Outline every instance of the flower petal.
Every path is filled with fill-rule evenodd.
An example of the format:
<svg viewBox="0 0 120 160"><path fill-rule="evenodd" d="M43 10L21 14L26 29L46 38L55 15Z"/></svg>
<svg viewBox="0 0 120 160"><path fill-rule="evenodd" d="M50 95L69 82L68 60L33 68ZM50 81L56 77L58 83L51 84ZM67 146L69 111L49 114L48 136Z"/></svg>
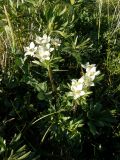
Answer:
<svg viewBox="0 0 120 160"><path fill-rule="evenodd" d="M35 45L32 41L30 44L30 49L32 49L36 46Z"/></svg>

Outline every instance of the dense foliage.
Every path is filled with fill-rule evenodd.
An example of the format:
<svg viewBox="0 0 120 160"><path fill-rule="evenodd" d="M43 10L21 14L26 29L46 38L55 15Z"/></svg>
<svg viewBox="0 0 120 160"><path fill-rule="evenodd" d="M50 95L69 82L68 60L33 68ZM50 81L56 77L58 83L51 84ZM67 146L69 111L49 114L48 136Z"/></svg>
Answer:
<svg viewBox="0 0 120 160"><path fill-rule="evenodd" d="M101 160L120 160L120 80L120 1L118 0L28 0L0 0L0 160L37 160L41 159L48 160Z"/></svg>

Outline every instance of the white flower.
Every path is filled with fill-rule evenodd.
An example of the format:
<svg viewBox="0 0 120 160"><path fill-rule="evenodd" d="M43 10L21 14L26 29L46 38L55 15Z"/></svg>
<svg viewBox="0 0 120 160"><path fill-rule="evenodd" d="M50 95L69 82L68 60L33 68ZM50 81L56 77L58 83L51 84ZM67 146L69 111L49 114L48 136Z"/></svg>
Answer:
<svg viewBox="0 0 120 160"><path fill-rule="evenodd" d="M83 63L81 66L86 69L86 76L87 76L89 80L90 78L92 82L94 80L96 76L100 74L100 71L96 71L96 66L97 65L93 64L90 65L88 61L85 66L84 64L83 66Z"/></svg>
<svg viewBox="0 0 120 160"><path fill-rule="evenodd" d="M85 91L75 91L77 92L73 92L73 97L75 100L79 98L84 95L85 95Z"/></svg>
<svg viewBox="0 0 120 160"><path fill-rule="evenodd" d="M54 49L55 48L50 48L50 43L48 43L41 46L40 44L39 47L43 47L45 49L50 51L48 52L52 52Z"/></svg>
<svg viewBox="0 0 120 160"><path fill-rule="evenodd" d="M84 83L84 87L87 88L87 87L94 86L94 82L92 81L91 77L90 77L86 75L85 76Z"/></svg>
<svg viewBox="0 0 120 160"><path fill-rule="evenodd" d="M57 47L61 45L61 41L57 38L53 38L55 39L51 39L51 43L55 46Z"/></svg>
<svg viewBox="0 0 120 160"><path fill-rule="evenodd" d="M38 49L36 55L35 53L35 57L39 59L41 63L42 62L46 60L50 60L50 51L51 53L54 49L55 48L51 48L50 40L50 36L48 36L45 34L44 33L43 37L37 36L35 42L36 40L36 42L38 45Z"/></svg>
<svg viewBox="0 0 120 160"><path fill-rule="evenodd" d="M31 42L29 47L24 47L25 53L26 51L25 56L31 55L29 56L34 56L34 54L37 50L37 47L34 46L36 45L32 42Z"/></svg>
<svg viewBox="0 0 120 160"><path fill-rule="evenodd" d="M39 46L38 49L37 54L36 52L35 57L39 59L41 63L42 62L46 60L50 60L50 52L48 48L47 47Z"/></svg>
<svg viewBox="0 0 120 160"><path fill-rule="evenodd" d="M37 36L35 41L36 41L37 44L41 44L42 38L43 37Z"/></svg>
<svg viewBox="0 0 120 160"><path fill-rule="evenodd" d="M45 34L44 33L43 37L37 36L35 42L36 40L36 43L41 45L42 44L46 44L50 43L50 36L48 36Z"/></svg>
<svg viewBox="0 0 120 160"><path fill-rule="evenodd" d="M100 74L100 71L96 71L96 66L94 69L93 67L90 71L86 73L86 77L87 76L93 81L94 80L96 76Z"/></svg>
<svg viewBox="0 0 120 160"><path fill-rule="evenodd" d="M42 43L49 43L50 41L50 36L48 36L45 34L44 33Z"/></svg>
<svg viewBox="0 0 120 160"><path fill-rule="evenodd" d="M83 91L84 79L84 77L82 77L78 80L73 79L72 82L71 89L72 93L71 91L70 95L73 96L74 99L77 99L82 96L85 95L85 91Z"/></svg>
<svg viewBox="0 0 120 160"><path fill-rule="evenodd" d="M88 69L92 69L91 68L96 66L96 64L92 64L90 65L88 61L85 65L81 64L81 65L85 70L86 68L86 72L90 70Z"/></svg>

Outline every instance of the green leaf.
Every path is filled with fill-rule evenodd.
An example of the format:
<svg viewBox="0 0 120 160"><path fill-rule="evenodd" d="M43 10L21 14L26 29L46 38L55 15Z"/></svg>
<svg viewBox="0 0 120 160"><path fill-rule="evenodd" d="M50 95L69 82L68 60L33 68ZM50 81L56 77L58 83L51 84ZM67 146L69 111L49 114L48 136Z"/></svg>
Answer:
<svg viewBox="0 0 120 160"><path fill-rule="evenodd" d="M70 0L71 4L73 5L75 2L75 0Z"/></svg>
<svg viewBox="0 0 120 160"><path fill-rule="evenodd" d="M22 58L20 58L16 57L15 62L16 66L17 66L21 67L23 64L24 63Z"/></svg>
<svg viewBox="0 0 120 160"><path fill-rule="evenodd" d="M4 151L5 151L6 147L6 142L1 136L0 139L0 153Z"/></svg>
<svg viewBox="0 0 120 160"><path fill-rule="evenodd" d="M65 7L59 14L59 16L63 15L66 11L67 9L66 5Z"/></svg>
<svg viewBox="0 0 120 160"><path fill-rule="evenodd" d="M96 127L90 122L88 122L88 124L90 131L93 135L96 135L97 133Z"/></svg>
<svg viewBox="0 0 120 160"><path fill-rule="evenodd" d="M18 158L18 160L24 160L30 155L31 151L30 151L26 153L25 154Z"/></svg>
<svg viewBox="0 0 120 160"><path fill-rule="evenodd" d="M17 136L16 133L10 143L12 145L14 143L19 141L21 137L21 133L20 132Z"/></svg>
<svg viewBox="0 0 120 160"><path fill-rule="evenodd" d="M23 146L16 151L16 153L19 153L24 151L26 147L26 145Z"/></svg>
<svg viewBox="0 0 120 160"><path fill-rule="evenodd" d="M42 92L40 92L37 94L37 98L40 100L45 100L46 97L45 96L44 92L40 91Z"/></svg>

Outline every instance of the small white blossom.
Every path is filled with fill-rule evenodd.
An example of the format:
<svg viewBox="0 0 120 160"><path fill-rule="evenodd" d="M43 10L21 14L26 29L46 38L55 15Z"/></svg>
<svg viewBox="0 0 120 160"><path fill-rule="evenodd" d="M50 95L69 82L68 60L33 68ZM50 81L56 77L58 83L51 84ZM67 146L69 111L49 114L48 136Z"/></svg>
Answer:
<svg viewBox="0 0 120 160"><path fill-rule="evenodd" d="M86 72L90 70L88 69L90 69L96 66L96 64L92 64L90 65L88 61L85 65L81 64L81 65L85 70L86 68Z"/></svg>
<svg viewBox="0 0 120 160"><path fill-rule="evenodd" d="M42 38L43 37L37 36L35 41L37 44L41 44Z"/></svg>
<svg viewBox="0 0 120 160"><path fill-rule="evenodd" d="M81 66L86 69L86 76L91 79L92 82L94 80L96 76L100 74L100 71L96 71L96 66L97 65L93 64L90 65L88 61L85 66L84 64L83 66L83 63Z"/></svg>
<svg viewBox="0 0 120 160"><path fill-rule="evenodd" d="M84 83L84 87L87 88L91 86L94 86L94 82L92 81L91 77L86 76L86 75L85 73Z"/></svg>
<svg viewBox="0 0 120 160"><path fill-rule="evenodd" d="M73 79L72 82L71 89L72 93L71 91L70 95L73 96L74 99L77 99L82 96L85 95L85 90L84 92L83 87L84 83L83 85L84 79L84 77L82 77L78 80Z"/></svg>
<svg viewBox="0 0 120 160"><path fill-rule="evenodd" d="M49 49L45 48L46 47L39 46L38 49L37 54L36 52L35 57L39 59L41 63L42 62L46 60L50 60L50 53Z"/></svg>
<svg viewBox="0 0 120 160"><path fill-rule="evenodd" d="M55 49L50 47L50 43L48 43L46 44L41 46L40 44L39 47L42 47L46 49L47 51L48 49L50 53L51 52Z"/></svg>
<svg viewBox="0 0 120 160"><path fill-rule="evenodd" d="M61 45L61 41L57 38L53 38L55 39L51 39L52 44L57 47Z"/></svg>
<svg viewBox="0 0 120 160"><path fill-rule="evenodd" d="M79 98L84 95L85 95L85 91L77 91L73 93L73 96L75 100Z"/></svg>
<svg viewBox="0 0 120 160"><path fill-rule="evenodd" d="M50 36L48 36L45 34L44 33L43 37L37 36L36 39L37 40L35 40L38 45L38 49L36 55L35 53L35 57L39 59L41 61L39 62L44 62L46 60L50 60L50 54L54 49L55 48L51 48L51 46L50 39L51 41Z"/></svg>
<svg viewBox="0 0 120 160"><path fill-rule="evenodd" d="M44 33L42 43L49 43L50 41L50 36L48 36L45 34Z"/></svg>
<svg viewBox="0 0 120 160"><path fill-rule="evenodd" d="M35 42L36 40L36 43L41 45L42 44L46 44L50 43L50 36L48 36L45 34L44 33L43 37L37 36Z"/></svg>
<svg viewBox="0 0 120 160"><path fill-rule="evenodd" d="M49 43L45 45L39 45L38 48L37 53L35 55L36 59L37 58L42 62L46 60L50 60L50 57L51 53L54 49L55 48L50 48L50 44Z"/></svg>
<svg viewBox="0 0 120 160"><path fill-rule="evenodd" d="M55 48L50 48L49 50L51 53L54 49Z"/></svg>
<svg viewBox="0 0 120 160"><path fill-rule="evenodd" d="M86 74L86 76L87 76L93 81L94 80L96 76L100 74L100 71L96 71L96 68L92 68L89 73L88 71Z"/></svg>
<svg viewBox="0 0 120 160"><path fill-rule="evenodd" d="M31 55L29 56L34 56L34 54L37 50L37 47L34 46L36 45L32 42L31 42L29 47L24 47L25 53L26 51L25 56Z"/></svg>

